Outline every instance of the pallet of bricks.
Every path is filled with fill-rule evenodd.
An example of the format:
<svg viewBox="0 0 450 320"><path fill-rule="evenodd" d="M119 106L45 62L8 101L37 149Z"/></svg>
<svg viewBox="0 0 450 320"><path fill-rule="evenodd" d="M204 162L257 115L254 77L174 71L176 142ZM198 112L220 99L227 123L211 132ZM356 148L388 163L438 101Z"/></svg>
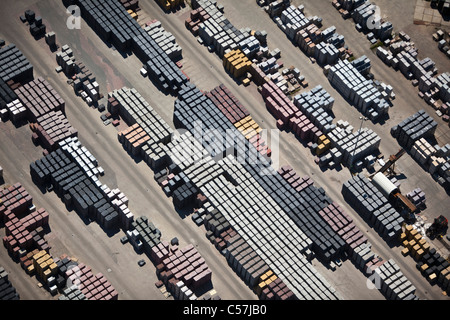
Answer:
<svg viewBox="0 0 450 320"><path fill-rule="evenodd" d="M423 110L420 111L402 121L397 125L391 128L391 135L396 138L400 145L404 146L406 150L410 152L412 157L427 171L434 176L440 185L445 186L450 182L450 148L446 145L442 147L437 146L432 146L427 139L434 139L434 134L437 127L437 122Z"/></svg>
<svg viewBox="0 0 450 320"><path fill-rule="evenodd" d="M4 223L5 229L5 237L3 237L3 245L7 248L8 252L14 259L18 259L23 256L26 252L36 247L42 250L47 250L51 249L43 237L44 231L48 226L49 214L43 209L36 210L32 209L33 203L33 199L19 182L12 186L0 190L0 220Z"/></svg>
<svg viewBox="0 0 450 320"><path fill-rule="evenodd" d="M174 36L169 32L165 30L160 21L153 21L155 22L148 23L144 29L156 42L166 53L171 60L176 61L182 59L182 48L178 45Z"/></svg>
<svg viewBox="0 0 450 320"><path fill-rule="evenodd" d="M343 184L342 193L345 199L355 210L363 218L387 241L397 241L402 229L404 218L392 207L388 201L375 186L372 182L367 179L363 174L359 174Z"/></svg>
<svg viewBox="0 0 450 320"><path fill-rule="evenodd" d="M346 60L344 60L331 67L327 76L330 82L340 93L345 99L349 101L359 110L373 121L388 113L390 107L388 101L384 98L382 94L374 85L373 81L365 79L361 73L351 63Z"/></svg>
<svg viewBox="0 0 450 320"><path fill-rule="evenodd" d="M210 18L211 16L201 7L198 8L190 12L190 17L185 20L185 25L187 29L191 31L191 32L194 36L198 36L199 32L199 25Z"/></svg>
<svg viewBox="0 0 450 320"><path fill-rule="evenodd" d="M8 274L3 267L0 266L0 300L6 301L7 300L20 300L20 296L18 292L16 292L16 288L13 285L9 280L8 278Z"/></svg>
<svg viewBox="0 0 450 320"><path fill-rule="evenodd" d="M400 236L400 240L405 248L401 251L403 256L411 255L412 258L417 262L416 267L421 273L430 283L431 285L438 284L443 290L448 292L450 289L449 283L450 277L450 263L433 248L432 249L429 242L420 233L420 232L411 225L407 225L404 229L404 231Z"/></svg>
<svg viewBox="0 0 450 320"><path fill-rule="evenodd" d="M56 60L58 64L67 77L73 80L73 87L76 94L79 95L90 105L94 102L96 102L102 97L99 91L99 86L94 75L84 64L84 63L75 59L72 49L67 45L63 45L60 51L56 53Z"/></svg>
<svg viewBox="0 0 450 320"><path fill-rule="evenodd" d="M261 93L268 109L274 116L277 120L277 125L278 129L289 128L295 133L297 137L304 141L310 141L317 142L319 138L323 135L322 131L310 121L310 119L297 108L294 104L281 90L278 86L271 81L269 81L262 86Z"/></svg>
<svg viewBox="0 0 450 320"><path fill-rule="evenodd" d="M82 168L72 156L67 155L65 150L61 148L50 153L46 156L30 165L30 171L33 181L39 185L52 185L55 191L67 205L73 205L76 211L84 218L89 218L97 221L104 229L114 229L120 226L121 217L119 215L124 213L115 209L111 203L112 199L108 198L104 188L93 182L92 178L93 174L85 164ZM134 218L126 216L127 221Z"/></svg>
<svg viewBox="0 0 450 320"><path fill-rule="evenodd" d="M346 244L345 249L351 257L356 247L366 243L367 239L358 227L357 228L352 219L337 203L333 202L326 207L319 211L319 214L344 241ZM279 169L278 173L298 192L300 192L306 188L313 185L314 181L308 176L301 178L291 166L287 165Z"/></svg>
<svg viewBox="0 0 450 320"><path fill-rule="evenodd" d="M256 122L252 118L249 112L241 103L230 91L227 87L222 84L205 95L212 100L214 104L218 107L231 123L244 135L247 140L249 140L262 155L266 155L270 157L271 151L260 134L262 130Z"/></svg>
<svg viewBox="0 0 450 320"><path fill-rule="evenodd" d="M67 119L64 114L60 111L51 111L37 118L36 123L31 123L30 127L32 131L32 139L36 144L40 141L41 146L48 151L53 151L60 147L59 143L64 140L70 137L78 137L78 131L72 127Z"/></svg>
<svg viewBox="0 0 450 320"><path fill-rule="evenodd" d="M132 51L144 64L150 77L164 90L175 94L188 80L178 67L158 45L152 38L131 16L120 2L110 0L102 2L97 1L76 0L75 3L80 7L82 16L88 23L94 31L96 31L103 40L112 44L120 51Z"/></svg>
<svg viewBox="0 0 450 320"><path fill-rule="evenodd" d="M26 57L23 54L16 46L15 44L8 44L0 49L0 79L7 83L10 81L13 81L13 83L25 83L33 78L33 67Z"/></svg>
<svg viewBox="0 0 450 320"><path fill-rule="evenodd" d="M247 76L247 72L249 72L251 67L252 63L239 48L226 53L223 57L223 63L225 70L231 74L235 79L240 79Z"/></svg>
<svg viewBox="0 0 450 320"><path fill-rule="evenodd" d="M70 288L69 286L63 291L63 295L59 297L59 300L118 300L118 292L106 278L102 273L94 274L91 268L82 263L78 263L78 264L69 269L65 273L66 283L71 284Z"/></svg>
<svg viewBox="0 0 450 320"><path fill-rule="evenodd" d="M130 89L124 87L120 90L116 90L108 94L108 109L111 113L120 115L130 127L118 133L118 140L123 144L124 148L134 156L140 155L145 162L153 169L162 167L166 162L166 155L162 146L168 143L172 140L173 131L170 127L134 88Z"/></svg>
<svg viewBox="0 0 450 320"><path fill-rule="evenodd" d="M0 77L0 120L5 121L5 122L10 118L14 124L18 123L26 118L26 109L18 99L17 95L15 93L6 82L4 82Z"/></svg>
<svg viewBox="0 0 450 320"><path fill-rule="evenodd" d="M208 0L194 0L192 3L192 8L195 9L202 8L209 14L210 18L206 20L199 25L199 35L203 43L207 46L213 46L220 59L224 57L228 50L234 50L238 48L241 41L250 36L250 35L239 30L227 19L225 17L223 13L223 7L221 7L215 2Z"/></svg>
<svg viewBox="0 0 450 320"><path fill-rule="evenodd" d="M61 97L46 80L40 77L15 90L15 92L22 103L27 109L28 117L29 122L37 122L38 117L42 116L51 111L60 111L65 115L65 102Z"/></svg>
<svg viewBox="0 0 450 320"><path fill-rule="evenodd" d="M181 281L193 292L201 287L205 284L210 282L212 277L212 273L205 261L195 247L191 244L181 249L176 246L169 247L168 243L164 241L152 248L152 259L156 266L158 278L163 281L176 298L179 299L179 292L176 291L177 283ZM196 300L195 294L190 295L190 299Z"/></svg>

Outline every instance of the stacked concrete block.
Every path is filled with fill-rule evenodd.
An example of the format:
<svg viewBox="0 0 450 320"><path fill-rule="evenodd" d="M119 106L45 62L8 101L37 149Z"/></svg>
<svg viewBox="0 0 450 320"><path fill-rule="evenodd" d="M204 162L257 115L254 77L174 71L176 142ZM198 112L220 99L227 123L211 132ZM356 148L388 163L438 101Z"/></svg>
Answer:
<svg viewBox="0 0 450 320"><path fill-rule="evenodd" d="M450 102L450 72L446 72L441 74L437 77L435 82L436 86L439 90L439 95L440 99L444 102Z"/></svg>
<svg viewBox="0 0 450 320"><path fill-rule="evenodd" d="M101 183L95 175L98 170L93 160L88 157L89 153L75 143L71 143L50 153L46 156L30 165L30 171L33 181L38 184L44 186L51 185L57 194L59 195L66 205L73 205L76 211L81 216L86 219L91 219L97 221L104 229L114 229L119 227L119 215L112 205L107 196Z"/></svg>
<svg viewBox="0 0 450 320"><path fill-rule="evenodd" d="M6 121L8 117L9 113L9 111L7 108L7 104L8 104L18 99L16 94L15 93L5 81L3 81L0 77L0 118L2 121Z"/></svg>
<svg viewBox="0 0 450 320"><path fill-rule="evenodd" d="M255 36L251 36L249 37L244 39L239 43L239 47L245 55L251 59L255 57L258 51L260 51L261 45L260 43Z"/></svg>
<svg viewBox="0 0 450 320"><path fill-rule="evenodd" d="M25 83L33 78L33 67L31 64L18 48L13 44L9 44L5 46L0 48L0 78L5 82L12 81L16 83Z"/></svg>
<svg viewBox="0 0 450 320"><path fill-rule="evenodd" d="M170 251L169 255L162 262L162 263L156 266L158 276L164 283L168 283L170 281L175 282L183 281L185 285L193 290L195 290L207 283L211 281L212 276L212 272L207 264L195 247L191 244L183 248Z"/></svg>
<svg viewBox="0 0 450 320"><path fill-rule="evenodd" d="M49 151L52 151L60 147L60 142L68 138L77 137L78 133L76 129L71 126L64 114L60 111L51 111L37 118L36 124L32 124L30 125L34 133L39 140L43 148Z"/></svg>
<svg viewBox="0 0 450 320"><path fill-rule="evenodd" d="M231 74L234 78L238 79L246 76L250 69L252 63L249 59L240 49L235 49L237 50L232 50L227 53L223 55L223 63L225 70Z"/></svg>
<svg viewBox="0 0 450 320"><path fill-rule="evenodd" d="M81 9L81 14L88 23L99 35L105 41L111 43L121 52L132 51L144 64L151 79L160 86L162 90L172 93L176 93L180 88L184 84L188 81L187 77L182 73L174 62L170 59L166 53L144 29L139 24L118 1L93 1L77 0L76 3Z"/></svg>
<svg viewBox="0 0 450 320"><path fill-rule="evenodd" d="M0 300L6 301L7 300L20 300L20 296L16 289L13 285L9 280L8 278L8 274L3 267L0 267Z"/></svg>
<svg viewBox="0 0 450 320"><path fill-rule="evenodd" d="M61 97L46 80L40 77L15 90L15 92L22 103L28 110L28 119L32 122L36 122L37 118L51 111L60 111L65 115L65 101Z"/></svg>
<svg viewBox="0 0 450 320"><path fill-rule="evenodd" d="M381 287L380 292L389 300L416 300L415 292L416 288L405 276L397 265L394 260L390 259L374 270L375 274L374 276L375 286L377 281Z"/></svg>
<svg viewBox="0 0 450 320"><path fill-rule="evenodd" d="M152 248L160 243L161 233L154 225L153 223L149 221L146 216L139 217L131 223L132 229L137 231L139 236L138 235L138 240L142 241L142 248L144 252L151 256L152 252Z"/></svg>
<svg viewBox="0 0 450 320"><path fill-rule="evenodd" d="M156 112L140 94L135 88L130 89L125 87L108 94L108 109L113 114L118 114L130 125L136 124L143 129L144 133L150 138L146 143L151 147L156 147L157 144L164 143L168 143L171 139L173 131L169 126Z"/></svg>
<svg viewBox="0 0 450 320"><path fill-rule="evenodd" d="M409 117L404 120L397 125L391 128L391 132L392 136L398 140L399 144L406 147L407 150L410 150L416 141L420 140L422 138L428 138L433 136L435 131L437 127L437 124L432 117L427 114L424 110L420 110L420 111Z"/></svg>
<svg viewBox="0 0 450 320"><path fill-rule="evenodd" d="M270 268L251 246L238 234L228 240L226 250L225 256L229 265L250 288L254 288L257 284L261 276L270 269Z"/></svg>
<svg viewBox="0 0 450 320"><path fill-rule="evenodd" d="M162 25L160 21L156 21L143 28L161 48L168 56L170 59L175 60L180 59L182 55L182 49L177 43L175 37L171 33L166 31Z"/></svg>
<svg viewBox="0 0 450 320"><path fill-rule="evenodd" d="M344 198L380 235L388 241L391 241L398 238L402 230L401 228L404 221L403 217L392 207L388 201L374 185L364 175L360 174L344 183L342 190Z"/></svg>
<svg viewBox="0 0 450 320"><path fill-rule="evenodd" d="M421 138L415 142L410 151L412 156L416 161L422 165L427 168L429 165L429 163L432 155L433 157L436 153L436 149L429 143L423 138Z"/></svg>
<svg viewBox="0 0 450 320"><path fill-rule="evenodd" d="M280 20L281 22L280 27L286 34L290 40L295 41L298 32L312 23L303 13L302 6L296 7L291 5L284 10L281 14Z"/></svg>
<svg viewBox="0 0 450 320"><path fill-rule="evenodd" d="M334 98L325 90L320 86L318 86L311 90L311 91L300 94L294 97L293 101L294 105L308 117L323 133L327 133L335 128L335 125L332 125L333 117L328 114L331 112L334 102Z"/></svg>
<svg viewBox="0 0 450 320"><path fill-rule="evenodd" d="M7 104L6 105L6 109L8 113L9 119L14 123L19 123L27 118L27 108L21 103L19 99L15 99L15 100Z"/></svg>
<svg viewBox="0 0 450 320"><path fill-rule="evenodd" d="M317 62L322 66L329 65L334 65L339 59L340 53L338 49L334 46L334 44L322 42L321 42L316 45L316 47L314 57L315 57Z"/></svg>
<svg viewBox="0 0 450 320"><path fill-rule="evenodd" d="M363 75L348 61L344 60L331 67L328 73L328 79L333 86L339 91L344 98L352 103L364 114L368 116L371 120L375 120L388 113L389 107L388 101L383 97L381 93L374 85L373 81L365 79Z"/></svg>
<svg viewBox="0 0 450 320"><path fill-rule="evenodd" d="M223 14L217 7L215 2L208 0L199 0L193 1L192 5L193 9L202 8L207 12L210 17L199 25L199 35L207 46L212 46L221 59L229 50L234 50L238 48L240 43L246 38L249 37L249 34L245 34L240 30L237 29Z"/></svg>
<svg viewBox="0 0 450 320"><path fill-rule="evenodd" d="M366 56L364 55L359 58L354 60L351 62L354 67L363 75L366 75L370 73L371 67L371 62L369 58Z"/></svg>

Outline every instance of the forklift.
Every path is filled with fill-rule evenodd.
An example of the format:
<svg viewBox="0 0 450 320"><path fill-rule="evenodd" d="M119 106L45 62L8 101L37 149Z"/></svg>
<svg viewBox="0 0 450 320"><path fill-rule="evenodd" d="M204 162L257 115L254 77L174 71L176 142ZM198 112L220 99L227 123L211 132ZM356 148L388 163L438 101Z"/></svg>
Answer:
<svg viewBox="0 0 450 320"><path fill-rule="evenodd" d="M448 227L448 220L442 215L437 218L434 219L434 221L431 225L426 231L426 234L429 238L442 237L446 234Z"/></svg>

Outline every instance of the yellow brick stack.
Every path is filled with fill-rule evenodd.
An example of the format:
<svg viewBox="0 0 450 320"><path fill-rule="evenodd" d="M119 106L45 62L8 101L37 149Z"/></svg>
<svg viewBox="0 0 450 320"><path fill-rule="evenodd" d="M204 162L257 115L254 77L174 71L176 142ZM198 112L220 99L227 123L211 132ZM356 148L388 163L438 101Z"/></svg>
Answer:
<svg viewBox="0 0 450 320"><path fill-rule="evenodd" d="M261 295L262 292L267 286L278 278L273 272L272 270L269 270L260 277L260 280L255 289L256 293L258 296Z"/></svg>
<svg viewBox="0 0 450 320"><path fill-rule="evenodd" d="M44 250L40 251L32 257L33 265L35 271L37 276L46 283L50 276L56 275L57 271L57 266L52 257Z"/></svg>
<svg viewBox="0 0 450 320"><path fill-rule="evenodd" d="M319 137L318 146L316 150L316 154L319 156L325 152L330 149L331 145L331 141L328 139L326 135L323 135Z"/></svg>
<svg viewBox="0 0 450 320"><path fill-rule="evenodd" d="M137 13L130 9L131 10L127 10L127 11L136 22L138 20L138 16Z"/></svg>
<svg viewBox="0 0 450 320"><path fill-rule="evenodd" d="M259 134L262 130L257 123L253 120L251 116L248 116L233 124L248 140L250 139L257 134Z"/></svg>
<svg viewBox="0 0 450 320"><path fill-rule="evenodd" d="M176 8L184 4L184 0L158 0L159 4L166 10L171 10Z"/></svg>
<svg viewBox="0 0 450 320"><path fill-rule="evenodd" d="M224 55L223 64L225 68L233 77L237 79L246 76L246 73L250 71L252 63L245 55L240 49L235 49Z"/></svg>
<svg viewBox="0 0 450 320"><path fill-rule="evenodd" d="M430 244L426 241L419 232L410 225L405 227L405 232L400 234L400 240L405 248L402 251L402 255L405 256L409 254L417 261L421 259L424 254L428 253L430 248Z"/></svg>

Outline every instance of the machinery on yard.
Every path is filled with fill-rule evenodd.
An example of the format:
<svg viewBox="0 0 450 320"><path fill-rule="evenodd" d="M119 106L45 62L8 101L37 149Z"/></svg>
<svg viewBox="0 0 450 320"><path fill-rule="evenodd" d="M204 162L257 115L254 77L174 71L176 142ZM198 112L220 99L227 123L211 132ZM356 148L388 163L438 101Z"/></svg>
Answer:
<svg viewBox="0 0 450 320"><path fill-rule="evenodd" d="M434 221L431 225L426 231L426 235L431 238L437 237L439 236L443 236L446 234L448 227L448 219L441 215L441 216L438 217L434 219Z"/></svg>

